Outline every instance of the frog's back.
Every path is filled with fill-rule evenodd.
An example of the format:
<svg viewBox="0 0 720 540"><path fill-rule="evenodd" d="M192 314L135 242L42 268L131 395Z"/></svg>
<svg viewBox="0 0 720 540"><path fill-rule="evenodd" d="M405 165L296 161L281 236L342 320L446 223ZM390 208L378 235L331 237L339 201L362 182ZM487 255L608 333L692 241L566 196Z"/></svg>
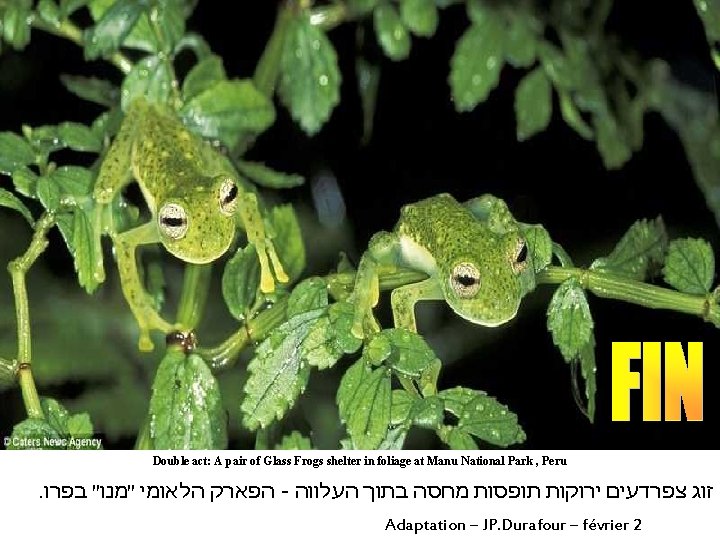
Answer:
<svg viewBox="0 0 720 540"><path fill-rule="evenodd" d="M190 182L198 182L204 168L201 147L204 143L200 138L190 132L174 114L163 107L148 102L144 99L136 99L130 106L127 113L129 117L133 117L138 124L139 130L133 149L133 163L135 176L152 192L161 193L165 190L173 190L176 186L170 184Z"/></svg>
<svg viewBox="0 0 720 540"><path fill-rule="evenodd" d="M395 230L402 236L408 237L431 252L437 255L444 253L451 256L453 252L469 252L472 248L484 234L486 227L472 215L470 211L448 194L441 194L418 202L404 206L401 210L401 216Z"/></svg>

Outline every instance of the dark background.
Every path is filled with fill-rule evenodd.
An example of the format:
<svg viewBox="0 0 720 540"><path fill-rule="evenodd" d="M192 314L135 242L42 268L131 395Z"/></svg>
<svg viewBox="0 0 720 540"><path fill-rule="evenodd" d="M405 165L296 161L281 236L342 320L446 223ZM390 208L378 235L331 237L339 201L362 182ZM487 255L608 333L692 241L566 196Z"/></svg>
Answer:
<svg viewBox="0 0 720 540"><path fill-rule="evenodd" d="M561 243L580 265L606 253L634 220L662 215L672 236L703 236L719 249L718 228L695 183L676 134L655 113L645 116L645 145L622 170L606 172L594 144L583 140L562 122L556 109L550 129L521 144L516 141L513 96L523 72L505 67L498 88L473 113L457 114L449 98L448 66L455 42L469 22L462 7L443 10L437 34L432 40L414 39L410 59L397 63L381 59L382 71L373 137L367 145L361 144L362 118L354 71L355 26L345 24L329 34L338 51L343 80L341 103L319 136L307 138L279 105L277 123L260 140L249 156L314 180L320 173L336 177L347 209L345 244L311 258L330 231L311 224L305 231L313 272L327 272L341 248L356 262L369 237L377 230L392 228L402 205L444 191L463 201L488 191L505 199L520 221L544 224L555 241ZM419 325L446 364L440 383L442 388L462 385L487 391L516 412L528 435L527 448L719 448L709 440L718 430L718 396L713 390L718 374L719 331L696 317L651 310L590 296L597 346L598 383L596 423L592 426L578 409L572 397L569 370L546 331L545 310L553 289L545 286L526 299L517 318L499 329L485 329L458 319L440 304L424 305L418 312ZM612 341L702 341L705 345L705 422L642 423L639 401L633 401L634 422L610 423L610 353ZM19 130L21 123L36 125L72 120L90 122L101 110L68 94L58 80L59 73L90 74L118 79L112 68L101 63L85 64L77 46L36 31L31 44L22 54L4 50L0 59L0 129ZM690 0L675 2L616 2L608 28L621 36L625 45L647 58L660 57L669 61L677 78L712 93L717 80L701 24ZM224 60L229 76L249 77L272 29L275 7L272 2L257 2L233 15L217 7L219 3L203 1L189 22L189 28L202 34ZM21 398L16 390L0 395L0 433L6 433L21 416ZM73 286L72 265L58 237L43 263ZM313 378L309 389L330 397L337 382L331 374ZM310 186L281 195L292 202L310 204ZM301 400L300 409L312 415L313 403ZM411 441L423 446L430 443L417 434ZM72 386L58 391L79 392ZM236 436L234 445L247 444ZM129 445L129 439L110 444Z"/></svg>

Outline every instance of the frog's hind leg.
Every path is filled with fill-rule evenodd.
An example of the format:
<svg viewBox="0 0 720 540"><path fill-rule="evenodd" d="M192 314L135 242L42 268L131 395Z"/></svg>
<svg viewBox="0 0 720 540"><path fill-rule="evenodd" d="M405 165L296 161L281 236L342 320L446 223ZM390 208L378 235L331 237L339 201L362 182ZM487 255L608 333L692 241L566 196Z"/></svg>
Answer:
<svg viewBox="0 0 720 540"><path fill-rule="evenodd" d="M375 234L370 240L367 251L363 255L359 264L356 276L355 284L351 299L355 304L355 308L353 324L351 331L354 336L361 339L366 335L366 329L371 333L376 332L380 329L372 311L379 299L379 287L378 270L381 265L397 265L401 254L401 246L399 238L396 234L382 231Z"/></svg>
<svg viewBox="0 0 720 540"><path fill-rule="evenodd" d="M152 299L146 291L139 276L136 255L136 246L154 243L161 241L155 223L151 222L141 226L113 236L113 240L116 252L117 262L123 293L139 326L140 332L139 349L143 351L150 351L154 348L150 336L150 330L160 330L167 334L173 330L173 326L162 318L156 310Z"/></svg>
<svg viewBox="0 0 720 540"><path fill-rule="evenodd" d="M255 246L261 268L260 288L263 293L272 293L275 289L275 280L271 271L271 266L277 281L284 283L288 282L289 278L284 269L275 249L273 242L266 234L265 225L259 207L257 196L252 192L245 192L240 195L238 203L239 207L239 214L242 225L246 232L249 243Z"/></svg>

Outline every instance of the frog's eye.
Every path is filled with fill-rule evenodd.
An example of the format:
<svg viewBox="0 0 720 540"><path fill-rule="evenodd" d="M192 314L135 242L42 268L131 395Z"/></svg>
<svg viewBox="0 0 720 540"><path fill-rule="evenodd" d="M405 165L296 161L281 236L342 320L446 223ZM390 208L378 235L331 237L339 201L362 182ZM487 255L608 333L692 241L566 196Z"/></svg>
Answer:
<svg viewBox="0 0 720 540"><path fill-rule="evenodd" d="M186 234L188 226L188 222L187 215L183 207L175 203L166 203L161 208L158 215L158 222L162 233L171 239L176 240L182 239Z"/></svg>
<svg viewBox="0 0 720 540"><path fill-rule="evenodd" d="M231 179L225 179L221 185L219 194L220 196L220 206L221 210L224 214L229 216L234 214L237 204L238 188L236 183Z"/></svg>
<svg viewBox="0 0 720 540"><path fill-rule="evenodd" d="M528 250L526 242L523 240L519 240L515 252L514 256L513 269L516 274L524 270L527 266Z"/></svg>
<svg viewBox="0 0 720 540"><path fill-rule="evenodd" d="M478 269L472 263L460 263L453 269L451 277L451 285L453 289L460 298L471 298L475 296L480 286L480 277Z"/></svg>

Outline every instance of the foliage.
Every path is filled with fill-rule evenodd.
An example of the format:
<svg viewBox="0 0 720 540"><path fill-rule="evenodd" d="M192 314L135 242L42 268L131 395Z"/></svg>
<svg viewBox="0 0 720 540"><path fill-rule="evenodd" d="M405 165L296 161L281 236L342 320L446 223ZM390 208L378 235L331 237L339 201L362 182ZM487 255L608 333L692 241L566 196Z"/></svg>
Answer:
<svg viewBox="0 0 720 540"><path fill-rule="evenodd" d="M341 98L343 76L329 30L340 24L368 24L382 53L395 63L408 58L417 40L433 38L446 9L465 9L468 22L448 63L449 94L458 113L473 111L490 99L506 69L521 71L514 101L517 140L524 141L548 129L557 103L562 120L582 138L593 140L607 169L621 168L642 145L644 114L657 110L679 134L706 200L720 222L720 130L716 105L674 80L662 60L644 60L622 48L604 29L613 2L556 0L539 4L528 1L352 0L322 4L289 0L281 5L274 31L252 77L229 78L223 60L185 26L196 2L189 0L0 0L0 42L22 51L38 29L77 42L88 61L106 60L123 74L119 85L102 78L63 74L60 80L69 92L104 109L90 125L66 121L56 125L22 126L21 133L0 132L0 172L9 178L7 187L0 187L0 207L20 214L36 231L28 252L17 260L29 267L47 243L40 217L57 226L71 256L80 287L92 294L104 281L100 234L119 234L142 223L142 210L120 195L109 209L101 208L93 196L95 177L130 103L139 96L169 108L192 131L222 150L238 173L263 189L278 190L299 187L305 179L294 172L281 172L245 156L257 139L276 122L275 94L305 135L316 135L330 119ZM165 349L150 388L142 388L123 359L103 367L79 360L63 360L62 350L35 354L34 375L56 383L71 377L112 381L100 395L88 393L78 398L74 408L89 408L99 400L110 400L129 415L147 416L137 446L160 448L225 448L228 444L227 402L235 399L232 421L262 438L291 412L317 371L334 370L342 375L335 396L339 418L347 435L339 444L344 448L385 449L402 448L411 430L426 430L451 449L475 449L482 445L507 447L527 440L516 414L483 391L465 387L439 388L443 363L421 335L402 328L382 328L360 340L353 334L352 267L301 280L307 257L294 207L263 203L263 221L289 279L271 292L260 291L261 268L255 244L240 242L225 261L221 299L240 327L217 348L194 348L191 335ZM592 421L595 409L596 378L594 325L587 292L644 305L689 312L720 326L714 255L706 240L691 238L669 241L661 218L635 222L608 255L596 259L587 269L577 268L541 225L522 225L537 282L558 285L547 310L547 328L562 357L582 376L584 398L574 382L580 405ZM72 414L53 399L41 399L39 407L16 425L12 435L34 437L88 437L94 430L87 413ZM357 65L366 137L370 134L380 71L359 55ZM720 69L720 7L717 0L694 0L716 63ZM143 259L143 276L157 305L162 304L165 267L152 258ZM386 290L423 278L392 267L379 277ZM295 431L272 443L278 449L311 449L311 439ZM77 308L75 321L58 321L75 332L92 334L92 318ZM0 358L0 385L13 385L19 365ZM195 282L179 293L202 306L207 290ZM180 80L175 62L187 50L195 62ZM229 398L216 374L224 369L236 374ZM232 367L244 347L254 347L246 369ZM34 385L21 378L21 392L32 401ZM675 291L650 284L660 274ZM117 417L99 421L107 430L122 423ZM93 323L105 325L118 314L109 313ZM131 337L122 323L118 332L124 343ZM83 29L77 23L80 11L91 24ZM139 368L149 374L156 366ZM632 295L642 290L642 302ZM15 289L16 303L24 297Z"/></svg>

